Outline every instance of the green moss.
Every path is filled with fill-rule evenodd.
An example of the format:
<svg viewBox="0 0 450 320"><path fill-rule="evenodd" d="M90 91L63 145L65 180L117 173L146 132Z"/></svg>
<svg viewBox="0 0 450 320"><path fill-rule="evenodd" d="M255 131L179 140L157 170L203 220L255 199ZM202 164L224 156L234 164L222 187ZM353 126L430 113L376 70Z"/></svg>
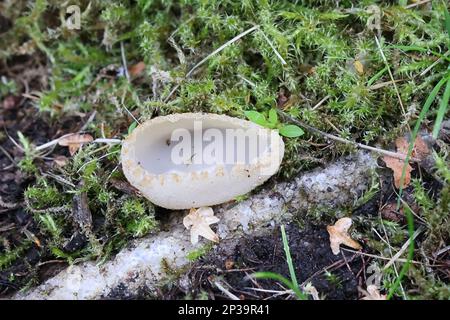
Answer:
<svg viewBox="0 0 450 320"><path fill-rule="evenodd" d="M127 135L135 122L126 109L141 121L154 116L184 112L209 112L245 118L246 111L257 111L267 115L270 110L280 108L291 116L322 130L351 140L384 147L405 132L407 122L411 126L430 91L447 72L449 58L444 58L425 75L419 75L449 49L448 35L444 29L444 1L433 1L427 5L409 9L401 5L404 1L311 1L203 1L195 0L173 1L81 1L81 30L68 30L58 17L65 17L66 6L54 0L39 0L32 3L24 0L4 3L1 14L11 20L13 26L1 34L4 45L0 49L0 61L9 66L16 56L35 58L31 66L46 64L46 70L51 70L38 92L36 101L31 101L40 112L52 115L51 126L67 116L97 113L85 129L95 137L121 138ZM97 144L85 145L61 168L47 168L48 161L36 152L30 137L19 135L19 143L24 152L19 160L19 169L38 180L24 191L29 207L49 246L46 253L68 260L92 258L104 260L124 246L130 238L143 236L158 229L152 204L113 182L125 180L119 166L120 145L105 147ZM413 181L414 196L427 227L421 247L430 256L441 242L448 243L449 181L448 158L436 157L436 173L443 187L439 194L429 194L422 178ZM285 156L277 179L290 179L301 171L308 170L355 149L350 146L329 141L306 132L302 137L285 139ZM96 224L84 247L74 253L65 252L64 245L78 230L70 215L73 196L86 193L90 211ZM371 233L373 228L380 232L385 229L392 245L401 246L408 236L402 224L387 222L383 224L370 217L354 217L358 227L370 231L363 235L369 247L384 254L387 246ZM349 214L352 206L359 206L370 200L378 191L378 182L373 182L372 187L354 203L338 212L333 208L312 208L298 223L332 224L337 217ZM403 104L411 112L406 120L374 36L377 32L366 27L372 16L368 9L375 4L381 11L381 46L397 84ZM228 41L255 25L261 28L232 43L207 60L188 77L187 73L199 62ZM0 79L0 99L10 94L17 95L22 84L14 77ZM143 61L147 66L142 73L127 80L123 68L121 44L128 66ZM442 284L423 275L417 280L426 292ZM437 98L427 119L434 122ZM194 260L203 255L202 250L188 254ZM365 67L358 73L354 64L358 61ZM49 209L63 206L65 211L53 212ZM411 283L423 271L410 275ZM388 271L387 283L396 277ZM43 170L54 175L40 177ZM326 96L326 100L320 107L316 104ZM439 290L429 296L443 296Z"/></svg>
<svg viewBox="0 0 450 320"><path fill-rule="evenodd" d="M6 250L4 252L0 254L0 271L3 270L9 266L17 259L29 248L31 244L30 242L26 242L26 243L20 245L12 249Z"/></svg>
<svg viewBox="0 0 450 320"><path fill-rule="evenodd" d="M141 200L135 199L129 199L124 202L121 209L122 216L121 217L121 223L125 228L126 232L134 237L141 237L149 233L149 232L157 230L158 224L154 217L154 207L150 204L144 204Z"/></svg>
<svg viewBox="0 0 450 320"><path fill-rule="evenodd" d="M33 186L29 187L25 191L25 195L34 209L42 209L60 206L65 204L66 198L55 186L50 184L44 179L39 179L37 183Z"/></svg>
<svg viewBox="0 0 450 320"><path fill-rule="evenodd" d="M205 245L200 248L189 252L186 256L187 259L192 262L197 260L201 258L207 254L211 251L214 245L211 243Z"/></svg>

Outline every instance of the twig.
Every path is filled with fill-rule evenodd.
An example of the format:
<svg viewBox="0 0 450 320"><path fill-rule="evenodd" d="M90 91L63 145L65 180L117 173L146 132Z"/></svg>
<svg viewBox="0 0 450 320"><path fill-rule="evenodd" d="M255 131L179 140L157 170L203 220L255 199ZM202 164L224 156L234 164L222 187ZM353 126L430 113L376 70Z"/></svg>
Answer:
<svg viewBox="0 0 450 320"><path fill-rule="evenodd" d="M24 200L26 206L28 210L29 210L33 213L39 213L37 214L46 213L56 213L56 214L68 211L72 210L71 209L68 205L66 205L58 207L53 207L42 209L36 209L32 207L27 197L25 197Z"/></svg>
<svg viewBox="0 0 450 320"><path fill-rule="evenodd" d="M97 112L98 111L94 110L91 115L90 115L88 119L80 129L79 132L85 131L89 125L94 119L97 113Z"/></svg>
<svg viewBox="0 0 450 320"><path fill-rule="evenodd" d="M282 65L286 65L287 63L282 57L276 49L270 40L260 28L260 32L264 38L281 62Z"/></svg>
<svg viewBox="0 0 450 320"><path fill-rule="evenodd" d="M327 100L332 96L328 95L326 96L317 103L312 109L312 110L316 110L318 108Z"/></svg>
<svg viewBox="0 0 450 320"><path fill-rule="evenodd" d="M46 149L55 145L59 143L59 141L65 138L78 134L79 133L69 133L71 134L67 134L55 139L48 142L35 148L36 151L40 151ZM119 139L109 139L99 138L89 142L92 143L121 143L121 140Z"/></svg>
<svg viewBox="0 0 450 320"><path fill-rule="evenodd" d="M421 1L407 5L405 8L408 9L410 9L417 6L431 2L431 0L423 0Z"/></svg>
<svg viewBox="0 0 450 320"><path fill-rule="evenodd" d="M220 52L228 46L250 33L258 29L259 29L259 25L257 25L245 31L228 41L224 44L215 50L203 59L198 63L187 73L185 77L186 79L190 77L196 69L200 67L202 65L208 60L215 55ZM166 98L164 100L165 103L167 103L171 96L177 91L181 84L177 84L170 92Z"/></svg>
<svg viewBox="0 0 450 320"><path fill-rule="evenodd" d="M446 57L450 55L450 50L448 50L445 54L438 59L423 71L419 74L419 76L423 76L434 68L437 64L441 63L444 59Z"/></svg>
<svg viewBox="0 0 450 320"><path fill-rule="evenodd" d="M410 237L403 245L399 251L394 255L384 267L383 269L385 270L390 267L393 263L399 260L399 258L409 246L411 239ZM414 234L412 238L413 241L423 230L423 228L421 227L419 227Z"/></svg>
<svg viewBox="0 0 450 320"><path fill-rule="evenodd" d="M377 255L366 253L359 251L354 250L345 248L341 248L341 250L361 255L366 256L373 258L376 258L382 260L391 260L391 258L389 258ZM421 265L427 265L423 263L418 261L413 260L409 262L411 263ZM399 258L395 261L398 262L405 263L408 261L407 259Z"/></svg>
<svg viewBox="0 0 450 320"><path fill-rule="evenodd" d="M123 42L121 40L120 45L121 53L122 65L126 79L130 82L130 78L128 70L126 58Z"/></svg>
<svg viewBox="0 0 450 320"><path fill-rule="evenodd" d="M239 74L236 76L238 77L248 84L253 87L256 87L256 84L249 80L243 76Z"/></svg>
<svg viewBox="0 0 450 320"><path fill-rule="evenodd" d="M77 171L78 174L86 165L87 165L95 161L98 161L111 155L120 152L120 150L115 150L115 151L105 154L99 157L89 161L83 164Z"/></svg>
<svg viewBox="0 0 450 320"><path fill-rule="evenodd" d="M213 282L215 286L229 298L232 300L240 300L237 296L233 294L228 290L221 285L218 281L215 281Z"/></svg>
<svg viewBox="0 0 450 320"><path fill-rule="evenodd" d="M14 165L16 165L16 161L13 158L7 151L8 150L4 149L1 145L0 147L0 151L2 151L5 155L12 163Z"/></svg>
<svg viewBox="0 0 450 320"><path fill-rule="evenodd" d="M406 155L394 152L373 147L356 142L352 141L330 134L326 133L303 122L293 118L284 112L278 109L278 113L283 117L289 121L308 130L312 132L323 136L330 139L343 143L349 144L359 148L382 154L390 157L399 159L404 160L406 159ZM410 160L412 161L419 162L419 160L411 157Z"/></svg>

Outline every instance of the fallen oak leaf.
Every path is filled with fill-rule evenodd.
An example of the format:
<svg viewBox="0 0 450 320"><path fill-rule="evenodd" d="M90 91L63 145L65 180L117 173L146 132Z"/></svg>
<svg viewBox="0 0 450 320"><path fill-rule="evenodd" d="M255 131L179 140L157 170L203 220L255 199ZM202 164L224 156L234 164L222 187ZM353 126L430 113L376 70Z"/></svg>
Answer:
<svg viewBox="0 0 450 320"><path fill-rule="evenodd" d="M394 179L394 184L397 189L400 188L400 182L402 175L404 164L404 160L402 160L394 158L387 156L383 156L383 160L388 168L389 168L393 171ZM409 185L409 184L411 180L411 175L412 167L407 163L405 173L402 185L402 188L404 188Z"/></svg>
<svg viewBox="0 0 450 320"><path fill-rule="evenodd" d="M403 207L398 208L397 210L397 204L394 202L385 204L380 210L380 213L383 219L384 219L396 222L400 222L404 221L405 217Z"/></svg>
<svg viewBox="0 0 450 320"><path fill-rule="evenodd" d="M431 152L428 146L424 140L418 135L415 140L415 143L413 151L412 156L420 160L421 161L431 154Z"/></svg>
<svg viewBox="0 0 450 320"><path fill-rule="evenodd" d="M219 238L217 234L213 232L209 225L219 222L219 218L215 217L214 214L213 209L209 207L202 207L197 209L193 208L190 211L188 215L184 217L183 221L183 225L189 230L190 228L191 242L194 245L198 243L198 237L201 236L216 243L219 242Z"/></svg>
<svg viewBox="0 0 450 320"><path fill-rule="evenodd" d="M93 137L91 135L87 134L73 134L62 138L57 143L61 146L66 146L69 148L69 152L72 157L77 151L84 143L88 143L93 141Z"/></svg>
<svg viewBox="0 0 450 320"><path fill-rule="evenodd" d="M403 172L403 168L405 164L404 160L393 158L388 156L384 156L383 160L389 168L393 171L394 177L394 184L397 189L400 188L400 182ZM411 156L419 161L423 160L431 153L427 145L421 137L417 135ZM406 156L409 148L409 144L407 140L403 137L399 137L395 141L397 152ZM411 178L411 172L413 169L408 162L406 166L404 179L403 180L402 188L404 188L410 184Z"/></svg>
<svg viewBox="0 0 450 320"><path fill-rule="evenodd" d="M348 235L348 231L352 224L352 219L345 217L337 220L335 224L331 226L327 226L327 230L330 236L330 246L334 255L339 254L340 250L340 245L343 244L356 250L360 250L362 247L358 242L354 240Z"/></svg>

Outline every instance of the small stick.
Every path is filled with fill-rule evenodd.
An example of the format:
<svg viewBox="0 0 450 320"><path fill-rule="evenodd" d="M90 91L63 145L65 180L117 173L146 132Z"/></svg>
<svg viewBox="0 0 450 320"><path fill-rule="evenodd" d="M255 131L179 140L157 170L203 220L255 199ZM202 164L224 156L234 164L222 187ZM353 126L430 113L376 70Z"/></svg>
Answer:
<svg viewBox="0 0 450 320"><path fill-rule="evenodd" d="M214 285L221 291L229 298L232 300L240 300L237 296L233 294L228 290L221 285L218 281L213 281Z"/></svg>
<svg viewBox="0 0 450 320"><path fill-rule="evenodd" d="M356 142L352 141L330 134L326 133L303 122L293 118L287 114L280 110L277 110L280 115L289 121L308 130L312 132L323 136L332 140L347 144L350 144L356 147L378 153L383 154L390 157L395 158L402 160L406 160L406 155L394 152L373 147ZM415 158L410 158L411 161L419 162L419 160Z"/></svg>
<svg viewBox="0 0 450 320"><path fill-rule="evenodd" d="M423 0L421 1L407 5L405 8L408 9L410 9L417 6L428 3L429 2L431 2L431 0Z"/></svg>
<svg viewBox="0 0 450 320"><path fill-rule="evenodd" d="M266 41L274 52L275 54L281 62L282 65L286 65L287 63L276 49L270 40L265 34L262 30L259 30Z"/></svg>
<svg viewBox="0 0 450 320"><path fill-rule="evenodd" d="M399 258L409 246L411 239L410 237L403 245L399 251L394 255L384 267L383 270L385 270L389 268L393 263L399 260ZM416 240L414 239L422 232L423 228L419 227L414 234L412 238L412 240Z"/></svg>
<svg viewBox="0 0 450 320"><path fill-rule="evenodd" d="M327 100L332 96L328 95L326 96L317 103L312 109L312 110L316 110L318 108Z"/></svg>
<svg viewBox="0 0 450 320"><path fill-rule="evenodd" d="M58 144L59 141L67 137L78 134L79 133L69 133L71 134L67 134L55 139L48 142L35 148L36 151L40 151L48 148L57 144ZM100 138L96 139L89 143L121 143L121 140L119 139L109 139Z"/></svg>
<svg viewBox="0 0 450 320"><path fill-rule="evenodd" d="M126 58L123 42L121 40L120 44L121 54L122 64L124 69L124 73L126 78L130 83L130 76L128 70Z"/></svg>
<svg viewBox="0 0 450 320"><path fill-rule="evenodd" d="M423 76L435 67L435 66L443 61L445 57L446 57L450 55L450 51L449 49L446 53L433 63L423 71L421 72L419 76Z"/></svg>

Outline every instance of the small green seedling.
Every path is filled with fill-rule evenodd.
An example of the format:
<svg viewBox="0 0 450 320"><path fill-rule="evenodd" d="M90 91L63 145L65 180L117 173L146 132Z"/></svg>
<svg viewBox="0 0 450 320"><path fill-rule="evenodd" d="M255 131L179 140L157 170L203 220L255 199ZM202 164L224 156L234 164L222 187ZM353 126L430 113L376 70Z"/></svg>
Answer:
<svg viewBox="0 0 450 320"><path fill-rule="evenodd" d="M35 157L37 156L31 144L27 138L21 133L23 132L18 131L17 134L18 135L20 144L24 154L24 157L20 160L19 165L20 168L27 173L31 174L36 172L38 170L37 169L33 162Z"/></svg>
<svg viewBox="0 0 450 320"><path fill-rule="evenodd" d="M274 109L269 110L267 118L264 113L256 111L246 111L245 116L251 121L261 126L271 129L278 129L280 134L285 137L292 138L301 136L305 133L301 128L295 125L287 125L280 123L278 118L277 111Z"/></svg>

